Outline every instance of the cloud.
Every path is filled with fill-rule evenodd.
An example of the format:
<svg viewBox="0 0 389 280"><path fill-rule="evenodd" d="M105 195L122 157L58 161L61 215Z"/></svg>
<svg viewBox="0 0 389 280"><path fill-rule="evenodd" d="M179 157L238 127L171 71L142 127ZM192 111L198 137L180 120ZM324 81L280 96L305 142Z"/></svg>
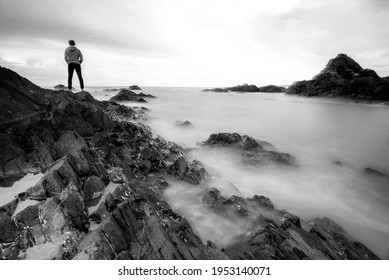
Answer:
<svg viewBox="0 0 389 280"><path fill-rule="evenodd" d="M85 55L85 77L91 83L125 83L130 78L151 85L217 85L222 86L245 82L261 84L272 83L287 84L297 80L310 78L323 68L328 60L341 51L357 59L364 67L373 68L373 64L389 64L388 57L382 54L389 42L389 35L386 29L389 17L389 9L377 9L386 1L370 0L337 1L279 0L269 2L252 0L233 1L209 0L186 1L170 0L91 1L81 0L56 1L44 0L1 0L0 13L0 56L10 65L21 66L33 76L36 69L50 68L51 72L59 73L57 79L63 79L63 51L69 39L74 39ZM388 68L379 68L379 75L389 75Z"/></svg>

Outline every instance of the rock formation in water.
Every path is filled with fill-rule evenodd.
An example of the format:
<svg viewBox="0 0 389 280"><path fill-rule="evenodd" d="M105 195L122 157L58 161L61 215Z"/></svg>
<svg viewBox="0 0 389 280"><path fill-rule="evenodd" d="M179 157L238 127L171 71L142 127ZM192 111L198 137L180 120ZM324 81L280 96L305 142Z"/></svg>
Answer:
<svg viewBox="0 0 389 280"><path fill-rule="evenodd" d="M187 120L183 121L178 121L178 120L174 122L174 125L178 127L184 128L188 128L193 127L193 124L191 122Z"/></svg>
<svg viewBox="0 0 389 280"><path fill-rule="evenodd" d="M375 255L359 242L355 242L331 221L316 220L308 224L286 211L276 209L268 197L255 195L252 199L237 196L225 197L211 184L210 176L199 161L189 159L182 148L176 144L154 136L150 129L139 121L133 109L107 101L99 102L86 92L53 91L40 88L6 68L0 68L0 104L8 104L7 114L1 114L0 131L0 179L20 178L23 174L40 172L44 174L38 182L5 205L0 205L0 259L218 259L377 259ZM244 233L224 248L200 238L182 214L172 209L163 195L171 180L182 181L202 190L201 204L216 214L233 220L245 222ZM236 135L227 135L216 139L241 148L240 143L255 151L258 143Z"/></svg>
<svg viewBox="0 0 389 280"><path fill-rule="evenodd" d="M282 153L278 152L276 148L272 145L264 141L257 140L253 138L246 135L242 136L237 133L219 133L215 134L211 134L209 138L204 142L200 145L215 148L226 148L230 150L239 154L243 163L254 166L257 166L269 164L274 164L295 165L296 161L294 157L287 153Z"/></svg>
<svg viewBox="0 0 389 280"><path fill-rule="evenodd" d="M130 90L126 89L122 89L114 96L110 98L110 101L125 101L140 102L144 102L142 103L148 102L143 98L155 98L155 96L148 94L140 93L138 94Z"/></svg>
<svg viewBox="0 0 389 280"><path fill-rule="evenodd" d="M135 85L130 85L129 88L129 90L141 90L141 88L139 86Z"/></svg>
<svg viewBox="0 0 389 280"><path fill-rule="evenodd" d="M277 93L286 92L287 89L285 87L273 85L269 85L267 86L259 87L259 91L262 92L273 93Z"/></svg>
<svg viewBox="0 0 389 280"><path fill-rule="evenodd" d="M229 87L225 88L229 91L238 92L259 92L259 88L255 85L252 84L250 85L246 83L242 85L238 85L233 87Z"/></svg>
<svg viewBox="0 0 389 280"><path fill-rule="evenodd" d="M287 88L273 85L271 85L260 87L255 86L257 85L242 84L244 85L233 86L235 87L217 88L205 89L202 91L209 92L230 92L228 91L237 92L266 92L273 93L286 92L286 89Z"/></svg>
<svg viewBox="0 0 389 280"><path fill-rule="evenodd" d="M329 60L325 68L311 80L305 81L299 81L292 84L287 90L287 94L301 95L311 97L338 97L356 100L375 101L389 101L389 77L382 78L377 75L375 71L368 69L364 69L356 62L345 54L339 54L334 58Z"/></svg>
<svg viewBox="0 0 389 280"><path fill-rule="evenodd" d="M205 89L202 91L207 92L229 92L227 89L223 88L212 88L210 89Z"/></svg>

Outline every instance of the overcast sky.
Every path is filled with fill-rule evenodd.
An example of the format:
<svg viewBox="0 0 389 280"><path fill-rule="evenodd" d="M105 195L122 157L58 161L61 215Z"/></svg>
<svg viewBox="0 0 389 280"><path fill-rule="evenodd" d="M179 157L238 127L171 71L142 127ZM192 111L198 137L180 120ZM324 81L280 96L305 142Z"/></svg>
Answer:
<svg viewBox="0 0 389 280"><path fill-rule="evenodd" d="M16 71L41 86L51 86L61 83L66 85L67 67L62 55L71 38L84 54L83 72L86 85L118 85L123 86L134 84L145 86L229 86L245 83L253 83L259 86L270 84L285 85L297 80L310 79L324 67L329 59L340 53L346 53L357 61L362 67L374 69L380 76L389 76L389 0L234 0L89 0L0 0L0 65Z"/></svg>

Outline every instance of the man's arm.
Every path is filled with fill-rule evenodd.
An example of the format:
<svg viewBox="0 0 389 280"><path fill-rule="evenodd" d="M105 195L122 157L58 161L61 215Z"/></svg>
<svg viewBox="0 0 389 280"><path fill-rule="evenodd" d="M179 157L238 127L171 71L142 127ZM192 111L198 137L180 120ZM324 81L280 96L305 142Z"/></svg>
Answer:
<svg viewBox="0 0 389 280"><path fill-rule="evenodd" d="M68 63L68 59L67 50L65 50L64 54L64 58L66 62L67 63Z"/></svg>
<svg viewBox="0 0 389 280"><path fill-rule="evenodd" d="M78 50L79 52L79 57L80 65L83 61L83 56L80 50Z"/></svg>

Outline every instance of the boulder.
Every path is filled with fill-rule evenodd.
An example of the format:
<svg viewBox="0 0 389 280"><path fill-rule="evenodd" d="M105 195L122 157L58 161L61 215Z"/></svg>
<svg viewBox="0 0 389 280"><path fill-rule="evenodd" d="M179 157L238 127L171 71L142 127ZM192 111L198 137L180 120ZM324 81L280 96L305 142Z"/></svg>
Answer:
<svg viewBox="0 0 389 280"><path fill-rule="evenodd" d="M141 90L141 88L139 86L135 85L130 85L129 88L131 90Z"/></svg>

